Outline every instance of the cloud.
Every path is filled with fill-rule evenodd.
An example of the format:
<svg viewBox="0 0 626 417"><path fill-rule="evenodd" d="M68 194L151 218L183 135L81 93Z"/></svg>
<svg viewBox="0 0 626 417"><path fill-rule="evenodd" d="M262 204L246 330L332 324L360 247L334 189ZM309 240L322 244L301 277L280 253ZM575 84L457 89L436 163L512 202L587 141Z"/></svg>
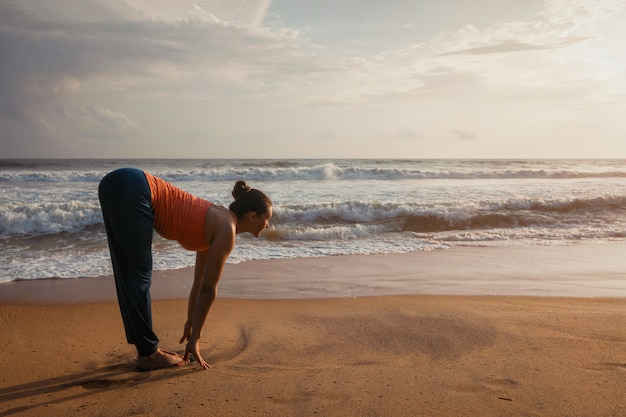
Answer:
<svg viewBox="0 0 626 417"><path fill-rule="evenodd" d="M478 139L478 135L476 133L472 132L455 129L450 131L453 135L455 135L458 140L476 140Z"/></svg>
<svg viewBox="0 0 626 417"><path fill-rule="evenodd" d="M537 50L543 50L569 46L569 45L587 40L588 38L579 37L565 40L564 41L551 44L541 45L535 45L513 40L507 40L497 44L443 53L439 56L457 55L461 55L465 54L474 55L495 54Z"/></svg>
<svg viewBox="0 0 626 417"><path fill-rule="evenodd" d="M602 24L626 9L625 2L583 1L548 1L545 11L534 20L500 22L484 27L465 25L453 31L442 32L428 39L400 48L386 51L370 56L350 56L332 68L336 70L320 81L328 83L322 90L331 94L305 96L299 101L313 107L355 107L371 104L386 104L430 100L459 100L472 99L485 101L491 99L506 100L506 93L528 98L541 97L557 100L561 97L577 96L584 100L593 89L624 89L623 83L599 85L609 64L594 62L594 50L602 40ZM607 46L601 55L608 60L619 61L618 55ZM614 63L616 73L624 66ZM573 8L568 13L560 9Z"/></svg>
<svg viewBox="0 0 626 417"><path fill-rule="evenodd" d="M13 15L21 17L25 21L32 21L74 24L85 22L127 21L138 22L144 21L153 22L176 23L192 22L217 23L236 26L251 27L260 25L271 4L271 0L125 0L56 0L52 1L42 0L23 1L19 0L5 0L3 6L4 10L11 10Z"/></svg>
<svg viewBox="0 0 626 417"><path fill-rule="evenodd" d="M549 0L545 2L542 14L547 22L551 24L579 30L593 28L595 31L595 25L622 12L625 6L623 0Z"/></svg>
<svg viewBox="0 0 626 417"><path fill-rule="evenodd" d="M109 138L112 136L124 135L139 127L137 123L131 120L122 113L96 105L81 106L83 124L92 127L90 136L95 136Z"/></svg>
<svg viewBox="0 0 626 417"><path fill-rule="evenodd" d="M174 23L194 21L209 23L217 23L245 27L254 27L260 25L268 11L272 0L241 0L235 1L227 0L129 0L125 2L140 15L150 20Z"/></svg>
<svg viewBox="0 0 626 417"><path fill-rule="evenodd" d="M203 79L204 84L217 83L215 91L227 84L256 83L259 76L299 64L290 61L299 42L297 33L289 30L272 31L259 26L270 4L270 0L210 1L128 1L114 1L84 0L28 1L8 0L0 4L0 49L3 53L0 76L0 115L17 123L47 127L39 132L42 137L70 128L77 135L95 131L97 127L120 135L132 133L140 125L121 109L97 101L108 95L120 104L120 98L152 91L165 95L170 87L179 95L198 92L190 86L186 92L173 85L184 86L184 80Z"/></svg>
<svg viewBox="0 0 626 417"><path fill-rule="evenodd" d="M415 127L430 137L433 131L450 132L451 123L484 132L480 125L491 121L491 114L543 118L546 109L574 111L583 104L613 114L625 92L623 40L624 0L545 0L542 14L525 14L524 22L483 9L485 16L494 13L488 20L429 22L426 33L418 16L403 28L407 15L359 28L350 7L342 5L355 30L346 32L361 46L337 38L337 25L316 24L307 29L309 9L318 14L318 21L326 21L325 9L310 5L287 6L301 15L301 28L290 28L280 13L284 3L258 0L4 0L0 2L0 120L5 131L0 141L2 154L6 137L80 143L82 137L139 140L147 137L169 143L180 131L190 142L203 140L200 132L212 132L216 137L275 138L277 129L290 139L305 131L313 137L321 125L327 135L341 131L341 141L348 141L350 130L409 139L418 137ZM455 130L458 139L478 138L474 133ZM376 3L381 13L388 6ZM381 36L383 26L390 30Z"/></svg>
<svg viewBox="0 0 626 417"><path fill-rule="evenodd" d="M421 137L419 134L412 130L407 128L398 128L394 136L394 138L398 139L407 140L417 139L421 139Z"/></svg>

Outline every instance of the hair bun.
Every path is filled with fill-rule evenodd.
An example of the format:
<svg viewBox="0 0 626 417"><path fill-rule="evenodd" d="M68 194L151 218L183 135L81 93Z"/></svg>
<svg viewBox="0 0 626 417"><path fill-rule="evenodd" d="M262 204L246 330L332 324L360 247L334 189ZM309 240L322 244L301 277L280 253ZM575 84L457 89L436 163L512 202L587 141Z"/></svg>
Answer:
<svg viewBox="0 0 626 417"><path fill-rule="evenodd" d="M247 185L245 181L241 180L240 180L238 181L237 181L232 192L232 195L235 199L236 200L250 192L251 188Z"/></svg>
<svg viewBox="0 0 626 417"><path fill-rule="evenodd" d="M235 200L229 205L229 209L236 214L237 218L241 219L243 215L249 212L255 212L259 216L264 214L270 212L272 206L272 202L264 193L257 189L249 187L244 180L240 180L235 183L232 194Z"/></svg>

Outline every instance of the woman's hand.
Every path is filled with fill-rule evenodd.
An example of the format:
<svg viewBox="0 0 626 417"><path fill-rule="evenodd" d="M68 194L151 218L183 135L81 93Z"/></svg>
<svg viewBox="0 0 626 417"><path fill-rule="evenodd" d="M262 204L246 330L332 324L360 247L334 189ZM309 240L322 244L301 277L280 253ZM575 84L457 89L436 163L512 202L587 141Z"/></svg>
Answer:
<svg viewBox="0 0 626 417"><path fill-rule="evenodd" d="M188 321L185 323L183 335L179 342L179 344L181 344L190 338L192 333L192 326L191 321Z"/></svg>
<svg viewBox="0 0 626 417"><path fill-rule="evenodd" d="M183 358L185 362L189 361L189 355L191 354L200 365L205 369L210 368L210 365L204 361L200 353L199 348L199 339L192 339L192 326L190 320L185 323L183 335L179 342L181 344L188 340L185 354Z"/></svg>
<svg viewBox="0 0 626 417"><path fill-rule="evenodd" d="M189 337L188 342L186 346L186 350L183 359L184 361L188 361L191 354L199 364L205 369L209 369L210 365L206 362L205 362L200 353L199 344L199 339L194 339L196 338Z"/></svg>

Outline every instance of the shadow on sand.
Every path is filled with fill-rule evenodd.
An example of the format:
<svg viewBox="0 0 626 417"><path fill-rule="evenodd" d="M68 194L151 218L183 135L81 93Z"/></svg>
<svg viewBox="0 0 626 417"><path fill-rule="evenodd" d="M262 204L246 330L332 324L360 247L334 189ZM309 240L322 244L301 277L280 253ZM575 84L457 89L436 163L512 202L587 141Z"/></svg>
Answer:
<svg viewBox="0 0 626 417"><path fill-rule="evenodd" d="M188 365L147 372L137 371L134 361L127 363L106 366L70 375L62 376L0 389L0 417L4 417L17 413L24 412L39 407L44 407L49 404L61 404L65 402L88 397L97 392L125 389L142 384L148 384L188 375L192 372L203 370L196 366ZM26 400L29 404L24 404Z"/></svg>

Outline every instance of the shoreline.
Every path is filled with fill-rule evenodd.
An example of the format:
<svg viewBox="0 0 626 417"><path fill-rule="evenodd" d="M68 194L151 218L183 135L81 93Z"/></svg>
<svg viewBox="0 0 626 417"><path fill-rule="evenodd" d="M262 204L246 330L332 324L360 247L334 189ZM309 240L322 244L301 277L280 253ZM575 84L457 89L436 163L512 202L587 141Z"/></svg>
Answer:
<svg viewBox="0 0 626 417"><path fill-rule="evenodd" d="M424 252L397 254L351 255L314 258L259 260L226 265L219 287L219 297L249 299L297 299L346 298L391 295L528 296L591 298L626 298L626 242L609 243L585 243L563 246L485 247L461 246ZM21 280L0 283L0 304L77 304L116 301L113 277L105 276L88 278ZM193 280L193 267L175 270L153 271L152 300L186 299Z"/></svg>

